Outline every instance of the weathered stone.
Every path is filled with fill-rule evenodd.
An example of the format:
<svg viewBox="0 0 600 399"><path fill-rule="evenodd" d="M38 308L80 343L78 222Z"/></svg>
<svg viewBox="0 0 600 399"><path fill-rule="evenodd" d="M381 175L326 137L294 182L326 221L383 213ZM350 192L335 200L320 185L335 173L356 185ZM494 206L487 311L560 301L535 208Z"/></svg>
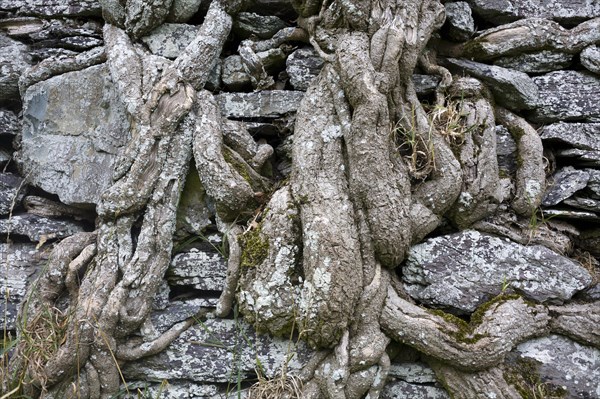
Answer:
<svg viewBox="0 0 600 399"><path fill-rule="evenodd" d="M323 60L318 55L312 47L302 47L290 54L286 62L286 71L289 77L291 85L297 90L307 90L312 81L320 72L324 64Z"/></svg>
<svg viewBox="0 0 600 399"><path fill-rule="evenodd" d="M0 220L0 234L8 234L28 237L32 242L43 242L55 239L65 238L75 233L85 231L84 226L80 223L74 221L53 219L25 213L14 215L8 219Z"/></svg>
<svg viewBox="0 0 600 399"><path fill-rule="evenodd" d="M600 212L600 200L589 198L577 196L573 196L563 201L563 204L576 208L585 210L593 212Z"/></svg>
<svg viewBox="0 0 600 399"><path fill-rule="evenodd" d="M517 146L515 141L509 131L503 125L496 125L496 148L499 170L502 170L509 174L515 172L517 167Z"/></svg>
<svg viewBox="0 0 600 399"><path fill-rule="evenodd" d="M536 108L540 102L537 86L532 79L524 73L504 68L461 59L448 58L442 62L454 71L460 73L466 73L483 81L488 84L497 102L509 109L514 110L523 110Z"/></svg>
<svg viewBox="0 0 600 399"><path fill-rule="evenodd" d="M534 77L533 79L539 90L540 106L532 114L530 118L533 122L548 123L560 120L567 121L600 121L600 106L598 102L600 95L600 78L590 73L569 70L552 72L545 75Z"/></svg>
<svg viewBox="0 0 600 399"><path fill-rule="evenodd" d="M19 103L20 97L18 86L18 79L25 69L29 67L30 59L27 46L0 33L0 69L2 73L0 75L0 103Z"/></svg>
<svg viewBox="0 0 600 399"><path fill-rule="evenodd" d="M440 81L440 77L431 75L413 74L412 77L413 83L415 84L415 88L417 95L422 96L430 95L434 93Z"/></svg>
<svg viewBox="0 0 600 399"><path fill-rule="evenodd" d="M130 394L119 395L119 398L126 399L139 399L142 391L144 398L177 399L222 399L226 398L226 393L222 392L217 385L211 384L200 384L187 381L164 381L160 383L144 381L127 381L127 386L123 385L119 392L126 392L126 387ZM237 392L233 392L232 395L237 399ZM242 391L242 398L246 398Z"/></svg>
<svg viewBox="0 0 600 399"><path fill-rule="evenodd" d="M167 303L166 306L160 306L151 313L150 317L153 327L158 334L163 333L176 324L197 315L202 308L214 308L219 297L186 298L185 296L182 298L175 298ZM159 299L158 304L162 303L162 299Z"/></svg>
<svg viewBox="0 0 600 399"><path fill-rule="evenodd" d="M167 17L167 22L180 23L185 23L197 13L201 6L205 6L210 2L207 0L174 0L171 6L170 12Z"/></svg>
<svg viewBox="0 0 600 399"><path fill-rule="evenodd" d="M243 64L241 55L233 55L223 59L222 81L227 88L233 91L243 91L251 87L251 79ZM256 54L264 66L266 72L272 74L284 65L286 57L284 52L278 48L260 52Z"/></svg>
<svg viewBox="0 0 600 399"><path fill-rule="evenodd" d="M600 228L596 228L583 231L577 238L577 245L582 249L589 252L596 257L600 257Z"/></svg>
<svg viewBox="0 0 600 399"><path fill-rule="evenodd" d="M15 113L9 110L4 109L0 109L0 135L5 135L16 136L20 132L22 127L20 122Z"/></svg>
<svg viewBox="0 0 600 399"><path fill-rule="evenodd" d="M587 189L591 191L595 197L600 199L600 170L594 169L585 169L585 170L589 175L589 179Z"/></svg>
<svg viewBox="0 0 600 399"><path fill-rule="evenodd" d="M565 149L561 149L555 150L554 154L558 158L569 158L566 162L570 164L575 165L586 167L600 167L600 151L594 150L585 150L579 149L567 148Z"/></svg>
<svg viewBox="0 0 600 399"><path fill-rule="evenodd" d="M176 236L182 238L192 235L200 235L204 229L212 223L210 218L214 216L214 211L211 211L208 202L209 200L199 178L196 168L191 167L182 193L177 213L177 219Z"/></svg>
<svg viewBox="0 0 600 399"><path fill-rule="evenodd" d="M8 173L0 173L0 215L6 215L10 213L15 209L18 209L26 191L26 186L23 179L15 175Z"/></svg>
<svg viewBox="0 0 600 399"><path fill-rule="evenodd" d="M567 166L557 171L552 177L551 182L548 186L544 197L542 201L542 205L547 206L553 206L570 197L576 192L586 187L590 178L589 173L584 170L577 170L571 166Z"/></svg>
<svg viewBox="0 0 600 399"><path fill-rule="evenodd" d="M195 325L186 331L161 353L127 364L122 371L127 380L144 380L183 379L197 382L216 383L227 383L232 375L243 380L252 377L259 361L268 378L275 377L287 363L287 372L294 373L301 369L309 359L310 353L303 341L297 343L281 338L274 338L264 335L257 335L251 327L240 320L216 319L208 319L200 325ZM292 353L297 353L288 363L287 361Z"/></svg>
<svg viewBox="0 0 600 399"><path fill-rule="evenodd" d="M112 182L113 165L121 147L127 143L129 132L129 124L124 105L119 100L106 65L99 65L80 71L63 74L52 78L29 87L24 97L22 149L20 153L20 161L25 174L29 176L31 183L59 196L62 202L69 204L96 204L100 195Z"/></svg>
<svg viewBox="0 0 600 399"><path fill-rule="evenodd" d="M223 93L216 96L217 101L221 109L223 116L230 118L274 118L282 116L289 113L296 112L304 93L300 91L289 91L274 90L249 93Z"/></svg>
<svg viewBox="0 0 600 399"><path fill-rule="evenodd" d="M514 362L519 368L519 360L533 361L542 382L551 384L557 387L563 387L567 392L565 398L595 398L600 397L600 349L581 345L561 335L551 335L521 343L508 356L508 362Z"/></svg>
<svg viewBox="0 0 600 399"><path fill-rule="evenodd" d="M12 159L12 155L10 151L0 147L0 166L3 166Z"/></svg>
<svg viewBox="0 0 600 399"><path fill-rule="evenodd" d="M573 23L600 16L600 4L594 0L469 0L474 12L486 20L497 24L501 24L523 18L542 18L551 19L567 23Z"/></svg>
<svg viewBox="0 0 600 399"><path fill-rule="evenodd" d="M260 15L255 13L241 12L236 17L233 24L233 31L242 39L246 39L254 36L261 39L269 39L276 33L288 25L279 17L271 15Z"/></svg>
<svg viewBox="0 0 600 399"><path fill-rule="evenodd" d="M222 86L221 81L223 65L223 61L221 59L217 59L214 66L209 75L205 84L206 89L214 92L219 90Z"/></svg>
<svg viewBox="0 0 600 399"><path fill-rule="evenodd" d="M571 123L559 122L550 125L544 126L541 131L540 136L542 140L552 142L556 141L562 144L566 144L579 149L600 151L600 123Z"/></svg>
<svg viewBox="0 0 600 399"><path fill-rule="evenodd" d="M494 65L527 73L543 73L555 71L569 67L572 63L573 55L561 52L549 50L543 50L539 52L519 54L520 55L502 57L494 60Z"/></svg>
<svg viewBox="0 0 600 399"><path fill-rule="evenodd" d="M596 45L591 45L584 49L580 54L580 60L582 65L590 71L596 74L600 74L600 47Z"/></svg>
<svg viewBox="0 0 600 399"><path fill-rule="evenodd" d="M77 16L101 16L101 6L99 0L3 0L0 4L0 11L4 11L13 13L17 15L30 15L46 17Z"/></svg>
<svg viewBox="0 0 600 399"><path fill-rule="evenodd" d="M141 39L148 47L153 54L171 59L173 59L182 54L185 49L193 40L197 34L200 28L198 26L183 24L164 23L152 31Z"/></svg>
<svg viewBox="0 0 600 399"><path fill-rule="evenodd" d="M177 254L173 259L166 275L168 282L172 285L185 285L200 290L219 291L223 290L226 273L226 261L222 254L212 247L206 250L199 250L195 249L189 252Z"/></svg>
<svg viewBox="0 0 600 399"><path fill-rule="evenodd" d="M600 216L594 212L584 211L567 210L561 209L544 209L544 214L546 218L572 219L580 221L592 221L596 222L600 221Z"/></svg>
<svg viewBox="0 0 600 399"><path fill-rule="evenodd" d="M392 363L389 372L389 377L397 378L410 383L417 383L422 384L429 383L433 384L437 382L437 379L435 373L427 364L419 362L412 362L410 363Z"/></svg>
<svg viewBox="0 0 600 399"><path fill-rule="evenodd" d="M457 41L467 41L475 32L475 24L471 13L471 9L467 3L463 1L456 2L449 2L444 5L446 12L446 27L450 38Z"/></svg>
<svg viewBox="0 0 600 399"><path fill-rule="evenodd" d="M19 305L25 296L28 284L32 282L36 272L42 268L48 259L49 251L47 248L36 249L35 245L31 244L13 243L12 244L0 243L0 289L2 294L0 304L0 325L6 325L6 330L14 330L17 311Z"/></svg>
<svg viewBox="0 0 600 399"><path fill-rule="evenodd" d="M537 302L560 302L569 299L577 292L591 285L592 279L588 272L577 263L542 246L526 246L472 230L467 230L459 233L433 238L411 248L403 270L404 286L411 297L429 306L444 308L463 314L472 312L481 304L504 291L517 292Z"/></svg>

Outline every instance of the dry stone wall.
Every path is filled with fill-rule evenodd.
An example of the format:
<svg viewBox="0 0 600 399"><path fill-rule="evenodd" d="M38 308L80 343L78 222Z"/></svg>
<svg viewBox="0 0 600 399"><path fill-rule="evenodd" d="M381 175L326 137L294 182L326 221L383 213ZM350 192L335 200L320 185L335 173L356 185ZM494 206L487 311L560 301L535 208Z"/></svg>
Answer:
<svg viewBox="0 0 600 399"><path fill-rule="evenodd" d="M541 208L527 221L508 213L506 203L500 205L497 214L459 232L448 223L411 249L400 274L406 291L415 302L467 319L477 307L501 293L516 293L531 301L551 305L587 301L599 307L600 199L600 4L592 0L474 0L445 3L447 18L439 39L452 51L441 51L437 61L458 75L468 75L486 84L496 103L519 114L535 126L544 144L547 184ZM95 205L112 180L113 165L127 143L130 123L104 62L101 5L95 0L44 1L36 0L3 0L0 5L0 273L3 298L0 308L0 319L7 333L14 335L16 310L55 243L76 232L94 230ZM227 47L210 74L206 87L215 93L222 115L228 119L224 139L230 148L255 149L243 157L259 157L261 143L268 143L276 149L265 166L279 181L289 176L294 115L306 90L325 64L313 47L302 38L293 36L296 16L290 3L283 0L253 0L246 11L238 15ZM310 358L311 350L297 337L277 338L257 333L235 313L230 319L214 318L195 324L159 354L128 364L124 369L123 398L141 392L148 397L181 398L236 397L257 379L257 370L267 377L275 377L283 370L297 374ZM190 172L179 209L174 257L154 306L151 323L157 334L197 313L199 307L215 307L225 281L227 246L216 227L214 202L204 190L195 172ZM508 368L531 367L533 388L561 390L566 398L600 398L600 350L558 335L548 335L519 344L505 359ZM146 61L157 75L190 43L208 6L208 0L175 0L168 22L141 38L148 51ZM399 344L389 350L393 361L382 398L449 398L422 354ZM497 125L497 153L501 174L514 175L519 159L514 135ZM431 102L440 79L424 70L415 71L413 79L422 102ZM514 29L531 29L532 35L544 35L523 46L510 46ZM253 43L260 68L250 68L244 58L244 39ZM551 44L556 31L559 38L580 35L580 39ZM249 145L239 126L249 131L257 144Z"/></svg>

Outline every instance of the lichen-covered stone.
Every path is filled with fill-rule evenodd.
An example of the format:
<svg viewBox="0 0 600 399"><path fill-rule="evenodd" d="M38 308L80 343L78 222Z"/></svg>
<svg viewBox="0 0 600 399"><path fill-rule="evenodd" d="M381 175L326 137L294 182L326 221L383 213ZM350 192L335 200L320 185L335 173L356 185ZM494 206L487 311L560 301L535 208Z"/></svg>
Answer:
<svg viewBox="0 0 600 399"><path fill-rule="evenodd" d="M233 55L223 59L222 76L223 83L229 90L236 91L245 91L251 87L251 78L248 72L243 65L242 57L238 55ZM286 55L281 49L277 48L256 53L267 73L274 73L285 65Z"/></svg>
<svg viewBox="0 0 600 399"><path fill-rule="evenodd" d="M4 109L0 109L0 135L5 135L16 136L21 130L21 123L14 112Z"/></svg>
<svg viewBox="0 0 600 399"><path fill-rule="evenodd" d="M449 399L450 397L444 389L438 386L418 384L414 384L401 380L397 380L391 379L391 381L387 382L381 394L381 399Z"/></svg>
<svg viewBox="0 0 600 399"><path fill-rule="evenodd" d="M508 173L512 173L516 171L517 165L517 146L515 141L509 131L503 125L496 125L496 148L498 163L498 168Z"/></svg>
<svg viewBox="0 0 600 399"><path fill-rule="evenodd" d="M13 174L7 173L0 173L0 215L6 215L19 208L26 190L26 186L23 179Z"/></svg>
<svg viewBox="0 0 600 399"><path fill-rule="evenodd" d="M73 221L67 220L52 219L27 213L14 215L8 219L4 219L0 220L0 234L7 234L19 236L25 236L34 242L44 242L50 240L58 239L67 237L75 233L85 231L85 227L81 223Z"/></svg>
<svg viewBox="0 0 600 399"><path fill-rule="evenodd" d="M595 197L600 199L600 170L594 169L585 169L587 173L588 171L589 177L587 189L591 191Z"/></svg>
<svg viewBox="0 0 600 399"><path fill-rule="evenodd" d="M572 23L600 16L600 4L593 0L469 0L474 12L486 20L496 24L501 24L523 18L546 18L568 23Z"/></svg>
<svg viewBox="0 0 600 399"><path fill-rule="evenodd" d="M592 72L596 74L600 74L600 47L596 45L592 45L585 48L580 54L580 60L582 65L587 69Z"/></svg>
<svg viewBox="0 0 600 399"><path fill-rule="evenodd" d="M165 23L152 31L141 39L148 47L153 54L167 58L174 59L179 56L194 39L200 28L193 25L181 24Z"/></svg>
<svg viewBox="0 0 600 399"><path fill-rule="evenodd" d="M551 178L551 182L548 186L544 197L542 201L542 205L547 206L553 206L570 197L578 191L586 187L590 178L588 172L584 170L577 170L571 166L567 166L557 171Z"/></svg>
<svg viewBox="0 0 600 399"><path fill-rule="evenodd" d="M549 123L557 121L600 121L600 108L597 101L600 96L600 78L588 72L567 70L553 72L532 78L539 90L539 106L529 118L533 121L539 123Z"/></svg>
<svg viewBox="0 0 600 399"><path fill-rule="evenodd" d="M307 90L311 82L319 73L324 65L323 61L312 47L302 47L290 54L287 59L286 64L286 71L289 77L291 85L297 90Z"/></svg>
<svg viewBox="0 0 600 399"><path fill-rule="evenodd" d="M3 0L0 4L0 11L4 11L13 13L17 15L30 15L46 17L77 16L101 16L101 8L100 1L96 0Z"/></svg>
<svg viewBox="0 0 600 399"><path fill-rule="evenodd" d="M245 12L241 12L236 17L233 24L233 32L237 34L242 39L246 39L253 36L260 39L269 39L276 33L288 25L279 17L272 15L260 15L255 13Z"/></svg>
<svg viewBox="0 0 600 399"><path fill-rule="evenodd" d="M540 100L537 87L533 80L524 73L500 67L480 63L463 59L448 58L443 62L456 72L469 74L476 78L480 79L488 84L497 102L509 109L514 110L521 110L534 109L540 104Z"/></svg>
<svg viewBox="0 0 600 399"><path fill-rule="evenodd" d="M463 314L472 312L480 305L503 291L516 292L538 302L561 302L569 299L577 292L589 286L592 280L588 272L577 263L542 246L526 246L472 230L466 230L459 233L433 238L411 248L406 262L403 268L403 280L407 293L415 299L429 306L444 308Z"/></svg>
<svg viewBox="0 0 600 399"><path fill-rule="evenodd" d="M112 182L112 173L116 155L127 142L129 134L129 124L124 105L119 99L106 65L98 65L81 71L66 73L28 87L24 99L22 148L19 159L24 172L29 178L32 184L59 196L62 202L69 204L94 204L98 202L100 195Z"/></svg>
<svg viewBox="0 0 600 399"><path fill-rule="evenodd" d="M502 57L494 60L494 65L530 74L531 73L543 73L555 71L569 67L572 63L573 55L571 54L550 50L543 50L538 52L518 54L518 55Z"/></svg>
<svg viewBox="0 0 600 399"><path fill-rule="evenodd" d="M561 335L550 335L545 337L537 338L518 345L508 356L508 362L515 362L518 368L519 360L532 361L540 378L542 383L549 383L556 387L562 387L567 391L565 398L595 398L600 397L600 349L581 345Z"/></svg>
<svg viewBox="0 0 600 399"><path fill-rule="evenodd" d="M178 23L185 23L197 13L200 8L206 6L209 1L207 0L173 0L173 3L171 5L171 9L167 17L167 22Z"/></svg>
<svg viewBox="0 0 600 399"><path fill-rule="evenodd" d="M217 101L221 109L222 115L228 118L274 118L282 116L289 113L296 112L304 93L300 91L289 91L274 90L249 93L223 93L216 96Z"/></svg>
<svg viewBox="0 0 600 399"><path fill-rule="evenodd" d="M475 32L475 26L470 7L467 2L461 1L456 2L449 2L444 5L446 12L446 25L450 38L457 41L467 41Z"/></svg>
<svg viewBox="0 0 600 399"><path fill-rule="evenodd" d="M1 33L0 34L0 104L5 103L18 103L20 100L18 85L18 81L21 74L28 68L31 61L28 52L28 47L22 43L12 39Z"/></svg>
<svg viewBox="0 0 600 399"><path fill-rule="evenodd" d="M600 123L571 123L560 122L545 126L541 129L540 136L544 141L557 142L571 146L579 149L600 151Z"/></svg>
<svg viewBox="0 0 600 399"><path fill-rule="evenodd" d="M192 287L199 290L221 291L224 287L226 271L226 261L223 256L214 248L211 250L193 250L178 254L174 257L167 272L167 279L171 285L183 285ZM208 243L205 247L211 247Z"/></svg>
<svg viewBox="0 0 600 399"><path fill-rule="evenodd" d="M184 238L191 235L196 236L200 236L205 228L212 223L210 218L214 217L214 213L209 204L209 199L204 188L201 183L197 172L195 168L191 168L182 192L177 214L176 237L180 238Z"/></svg>

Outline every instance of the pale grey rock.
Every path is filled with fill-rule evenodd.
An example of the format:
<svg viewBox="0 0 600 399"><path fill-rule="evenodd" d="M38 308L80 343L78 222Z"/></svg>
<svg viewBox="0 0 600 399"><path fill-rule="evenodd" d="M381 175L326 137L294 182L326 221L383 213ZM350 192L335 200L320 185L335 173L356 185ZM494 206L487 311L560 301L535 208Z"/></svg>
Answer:
<svg viewBox="0 0 600 399"><path fill-rule="evenodd" d="M544 141L558 142L562 144L566 144L579 149L600 151L600 123L571 123L560 122L545 126L541 129L540 136Z"/></svg>
<svg viewBox="0 0 600 399"><path fill-rule="evenodd" d="M593 212L600 212L600 200L589 198L577 196L572 197L567 199L563 201L563 204L567 205L571 207L588 211Z"/></svg>
<svg viewBox="0 0 600 399"><path fill-rule="evenodd" d="M246 39L254 36L255 37L261 39L269 39L280 30L287 27L287 24L279 17L272 15L260 15L256 13L245 12L241 12L236 17L233 24L233 31L242 39Z"/></svg>
<svg viewBox="0 0 600 399"><path fill-rule="evenodd" d="M2 147L0 147L0 166L3 166L12 159L12 155L10 151Z"/></svg>
<svg viewBox="0 0 600 399"><path fill-rule="evenodd" d="M551 19L567 23L574 23L596 17L600 16L600 4L595 0L469 0L474 12L482 17L486 20L496 24L500 24L524 18L540 18Z"/></svg>
<svg viewBox="0 0 600 399"><path fill-rule="evenodd" d="M529 76L524 73L496 66L489 65L462 59L447 58L442 62L456 72L461 73L466 73L487 83L493 94L497 102L503 106L512 110L523 110L534 109L540 104L540 100L537 86Z"/></svg>
<svg viewBox="0 0 600 399"><path fill-rule="evenodd" d="M600 96L600 78L588 72L582 72L570 70L552 72L541 76L534 77L533 79L539 90L540 106L530 116L531 120L538 123L549 123L561 120L566 121L600 121L600 104L597 100Z"/></svg>
<svg viewBox="0 0 600 399"><path fill-rule="evenodd" d="M553 206L572 196L573 194L587 186L590 177L588 172L584 170L577 170L571 166L567 166L557 171L552 177L547 187L545 195L542 201L542 205L547 206Z"/></svg>
<svg viewBox="0 0 600 399"><path fill-rule="evenodd" d="M237 55L233 55L223 59L222 79L223 83L229 90L236 91L243 91L251 88L251 80L249 75L243 65L241 56ZM262 63L267 73L272 74L285 65L286 55L281 49L278 48L256 53L256 54Z"/></svg>
<svg viewBox="0 0 600 399"><path fill-rule="evenodd" d="M54 219L48 218L27 213L14 215L8 219L4 219L0 220L0 234L5 234L21 236L25 236L34 242L43 242L51 240L64 238L79 232L85 231L85 227L80 223L75 221Z"/></svg>
<svg viewBox="0 0 600 399"><path fill-rule="evenodd" d="M509 174L515 172L517 167L517 146L515 141L507 128L501 125L497 125L495 129L496 131L496 148L498 164L499 169L504 171Z"/></svg>
<svg viewBox="0 0 600 399"><path fill-rule="evenodd" d="M454 40L459 41L466 41L472 37L475 32L475 24L471 13L471 9L467 2L461 1L456 2L449 2L444 5L446 12L446 22L445 22L449 37Z"/></svg>
<svg viewBox="0 0 600 399"><path fill-rule="evenodd" d="M526 246L504 239L470 230L466 230L459 233L432 238L411 248L406 262L403 268L403 280L406 291L413 298L429 306L446 309L462 314L472 313L478 306L502 292L503 286L507 292L516 292L536 302L553 302L560 303L571 298L577 292L591 285L592 279L588 272L575 262L542 246Z"/></svg>
<svg viewBox="0 0 600 399"><path fill-rule="evenodd" d="M173 259L170 266L167 271L166 277L170 285L183 285L192 287L199 290L204 290L219 291L223 290L226 276L226 259L215 248L211 248L207 245L210 248L203 250L193 249L189 252L177 254Z"/></svg>
<svg viewBox="0 0 600 399"><path fill-rule="evenodd" d="M118 397L124 399L140 399L139 391L144 393L144 398L177 399L196 399L200 398L204 399L213 398L223 399L225 394L220 391L219 386L212 384L200 384L187 381L170 381L161 383L144 381L127 381L127 388L130 393ZM122 385L120 392L126 392L125 385Z"/></svg>
<svg viewBox="0 0 600 399"><path fill-rule="evenodd" d="M15 113L9 110L4 109L0 109L0 135L6 135L15 136L20 133L22 127L20 122Z"/></svg>
<svg viewBox="0 0 600 399"><path fill-rule="evenodd" d="M6 322L7 330L13 330L16 328L15 323L18 307L26 295L28 285L32 282L37 271L42 269L48 259L49 253L49 249L45 247L37 249L34 244L16 243L7 244L5 243L0 243L0 289L2 294L0 298L0 325L4 326Z"/></svg>
<svg viewBox="0 0 600 399"><path fill-rule="evenodd" d="M141 39L148 47L152 54L171 59L178 57L195 38L200 28L199 26L183 24L165 23L152 31Z"/></svg>
<svg viewBox="0 0 600 399"><path fill-rule="evenodd" d="M600 170L594 169L585 169L585 170L589 175L589 177L587 189L591 191L595 197L600 199Z"/></svg>
<svg viewBox="0 0 600 399"><path fill-rule="evenodd" d="M592 72L596 74L600 74L600 47L596 45L592 45L585 48L580 54L580 60L582 65L587 69Z"/></svg>
<svg viewBox="0 0 600 399"><path fill-rule="evenodd" d="M295 90L301 90L306 91L313 80L320 72L324 64L323 60L318 55L312 47L302 47L290 54L286 62L286 71L289 77L291 85L293 86Z"/></svg>
<svg viewBox="0 0 600 399"><path fill-rule="evenodd" d="M221 77L222 79L223 62L221 59L217 59L214 66L209 75L205 84L206 89L214 92L219 90L222 85Z"/></svg>
<svg viewBox="0 0 600 399"><path fill-rule="evenodd" d="M20 76L30 65L31 60L28 54L28 47L24 44L18 41L12 39L1 33L0 34L0 104L5 103L20 103L20 96L18 86L18 81Z"/></svg>
<svg viewBox="0 0 600 399"><path fill-rule="evenodd" d="M550 335L521 343L508 356L509 361L515 361L518 367L518 359L525 359L535 362L542 382L551 384L557 387L563 387L567 392L565 398L600 398L600 350L589 346L581 345L561 335Z"/></svg>
<svg viewBox="0 0 600 399"><path fill-rule="evenodd" d="M535 53L525 53L513 56L502 57L494 60L494 65L530 74L533 73L545 73L564 69L570 66L574 55L551 50L543 50Z"/></svg>
<svg viewBox="0 0 600 399"><path fill-rule="evenodd" d="M414 384L401 380L392 380L388 381L381 393L381 398L384 399L449 399L450 397L444 389L438 386Z"/></svg>
<svg viewBox="0 0 600 399"><path fill-rule="evenodd" d="M427 364L420 362L408 362L406 363L392 363L390 366L389 377L400 379L406 382L411 383L426 384L428 383L433 384L437 382L437 379L434 371Z"/></svg>
<svg viewBox="0 0 600 399"><path fill-rule="evenodd" d="M422 96L429 95L434 93L440 81L440 77L431 75L413 74L412 77L413 83L415 84L415 88L417 95Z"/></svg>
<svg viewBox="0 0 600 399"><path fill-rule="evenodd" d="M167 17L167 22L180 23L185 23L196 14L201 7L205 7L209 4L209 0L174 0L171 6L170 12Z"/></svg>
<svg viewBox="0 0 600 399"><path fill-rule="evenodd" d="M296 343L286 338L278 338L256 334L253 328L240 320L218 319L208 319L200 324L196 324L186 331L161 353L127 364L122 371L126 380L178 380L182 379L202 383L227 383L232 376L240 376L243 380L252 376L259 360L267 377L271 378L279 373L291 353L296 354L287 365L290 373L298 372L310 358L311 352L302 341Z"/></svg>
<svg viewBox="0 0 600 399"><path fill-rule="evenodd" d="M216 99L221 109L222 115L228 118L277 118L289 113L296 113L305 92L294 91L270 90L250 93L223 93L216 96Z"/></svg>
<svg viewBox="0 0 600 399"><path fill-rule="evenodd" d="M13 13L17 15L29 15L47 17L78 16L95 16L100 17L102 12L99 0L3 0L0 4L0 11L4 11Z"/></svg>
<svg viewBox="0 0 600 399"><path fill-rule="evenodd" d="M24 174L28 175L32 184L59 196L62 202L69 204L94 204L98 202L100 195L112 182L112 173L116 155L127 142L129 134L129 124L124 105L119 100L116 89L111 81L107 66L103 64L75 72L66 73L28 87L24 99L22 147L19 158Z"/></svg>
<svg viewBox="0 0 600 399"><path fill-rule="evenodd" d="M586 211L571 210L559 209L544 209L544 214L546 218L571 219L584 222L589 221L596 222L600 222L600 217L597 213Z"/></svg>
<svg viewBox="0 0 600 399"><path fill-rule="evenodd" d="M600 167L600 151L594 150L585 150L579 149L567 148L565 149L557 149L554 153L557 158L565 158L569 160L565 161L570 164L575 165L586 167Z"/></svg>
<svg viewBox="0 0 600 399"><path fill-rule="evenodd" d="M180 200L177 210L176 225L176 237L182 239L191 236L201 236L204 229L211 224L211 217L214 217L214 208L211 208L210 201L200 181L196 168L190 168Z"/></svg>
<svg viewBox="0 0 600 399"><path fill-rule="evenodd" d="M215 308L219 297L213 297L191 298L183 297L181 298L176 298L168 302L165 306L154 309L150 316L151 323L158 334L163 333L176 324L195 316L203 308Z"/></svg>
<svg viewBox="0 0 600 399"><path fill-rule="evenodd" d="M9 173L0 173L0 216L9 214L14 210L19 208L26 191L26 186L24 180L19 176Z"/></svg>

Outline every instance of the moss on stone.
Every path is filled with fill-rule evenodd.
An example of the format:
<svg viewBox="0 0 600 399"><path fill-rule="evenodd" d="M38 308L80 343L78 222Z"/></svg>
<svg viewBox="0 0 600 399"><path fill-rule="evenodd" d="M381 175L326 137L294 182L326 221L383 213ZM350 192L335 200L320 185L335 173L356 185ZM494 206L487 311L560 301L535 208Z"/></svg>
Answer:
<svg viewBox="0 0 600 399"><path fill-rule="evenodd" d="M503 372L503 376L507 383L514 386L523 399L537 399L541 398L548 399L558 399L566 397L567 391L561 387L557 387L542 381L538 369L538 364L535 360L527 358L520 358L512 365L507 367Z"/></svg>
<svg viewBox="0 0 600 399"><path fill-rule="evenodd" d="M261 224L256 228L249 231L242 236L240 245L242 249L241 258L241 267L255 267L261 264L268 256L269 244L268 240L263 237L261 233Z"/></svg>

